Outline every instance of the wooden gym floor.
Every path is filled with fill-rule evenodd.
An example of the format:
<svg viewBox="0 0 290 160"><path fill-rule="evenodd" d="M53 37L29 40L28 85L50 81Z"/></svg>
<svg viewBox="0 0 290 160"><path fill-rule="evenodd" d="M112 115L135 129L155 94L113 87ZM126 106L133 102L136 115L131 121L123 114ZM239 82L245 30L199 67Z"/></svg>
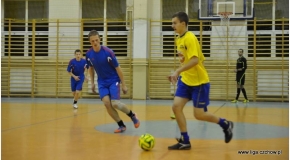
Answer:
<svg viewBox="0 0 290 160"><path fill-rule="evenodd" d="M224 143L224 136L222 130L218 125L205 122L195 121L190 101L184 109L184 112L188 121L187 125L191 140L192 149L185 151L168 151L167 146L176 143L174 138L179 135L176 121L170 119L171 111L171 100L150 100L146 101L136 100L123 100L138 116L141 121L140 127L135 129L130 119L124 114L120 113L121 117L127 126L127 131L120 134L114 134L113 130L117 128L117 124L110 118L99 99L81 99L78 103L79 109L74 110L72 106L72 99L30 98L1 98L1 109L1 130L1 159L6 160L110 160L116 159L133 160L189 160L193 159L198 160L206 160L210 159L225 160L236 160L245 159L249 160L260 159L268 160L273 159L285 160L289 158L289 108L288 103L260 102L250 102L247 106L242 103L234 104L229 102L215 101L210 104L209 111L233 121L235 123L233 140L228 144ZM144 133L150 133L155 137L156 141L155 148L151 151L144 151L139 148L138 143L138 137ZM251 151L250 154L239 154L238 151ZM262 151L267 151L268 154L262 154Z"/></svg>

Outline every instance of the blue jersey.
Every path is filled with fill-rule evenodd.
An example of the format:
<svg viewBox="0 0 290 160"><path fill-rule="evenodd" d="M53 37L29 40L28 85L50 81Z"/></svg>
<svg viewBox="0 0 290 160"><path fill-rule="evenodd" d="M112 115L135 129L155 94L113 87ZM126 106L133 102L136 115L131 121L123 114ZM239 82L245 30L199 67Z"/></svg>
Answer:
<svg viewBox="0 0 290 160"><path fill-rule="evenodd" d="M92 66L95 70L97 74L98 78L98 83L101 84L109 84L117 82L120 82L120 79L115 68L119 66L119 64L117 60L113 51L107 47L103 46L101 46L101 48L99 52L95 52L92 47L90 50L88 50L86 54L86 58L88 66Z"/></svg>
<svg viewBox="0 0 290 160"><path fill-rule="evenodd" d="M84 77L84 74L85 68L89 68L88 67L86 60L81 58L80 61L77 61L75 57L74 59L71 59L68 65L67 70L69 72L71 72L76 76Z"/></svg>

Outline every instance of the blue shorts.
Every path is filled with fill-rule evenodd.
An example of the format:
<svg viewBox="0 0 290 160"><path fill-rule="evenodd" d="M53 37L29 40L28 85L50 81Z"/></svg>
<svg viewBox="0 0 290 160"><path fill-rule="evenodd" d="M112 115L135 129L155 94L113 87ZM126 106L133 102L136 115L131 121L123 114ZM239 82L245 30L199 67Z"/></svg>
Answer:
<svg viewBox="0 0 290 160"><path fill-rule="evenodd" d="M71 78L71 88L72 92L75 92L77 90L81 91L82 89L82 88L84 81L84 77L80 77L80 79L81 80L77 81L73 78Z"/></svg>
<svg viewBox="0 0 290 160"><path fill-rule="evenodd" d="M209 104L209 97L210 87L210 83L203 84L198 86L189 86L182 82L180 77L177 84L177 89L175 95L175 96L183 98L186 98L190 100L193 100L193 106L199 108L204 108L208 106Z"/></svg>
<svg viewBox="0 0 290 160"><path fill-rule="evenodd" d="M115 83L103 84L98 84L98 88L101 100L106 96L109 95L110 99L113 100L120 100L120 82L113 82Z"/></svg>

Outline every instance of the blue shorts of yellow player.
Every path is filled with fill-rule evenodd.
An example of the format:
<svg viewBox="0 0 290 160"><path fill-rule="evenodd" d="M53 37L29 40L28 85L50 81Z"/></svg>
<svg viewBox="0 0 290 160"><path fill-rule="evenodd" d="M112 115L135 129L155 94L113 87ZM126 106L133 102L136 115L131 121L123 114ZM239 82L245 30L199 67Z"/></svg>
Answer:
<svg viewBox="0 0 290 160"><path fill-rule="evenodd" d="M207 111L207 107L209 104L209 97L210 87L210 83L203 84L198 86L189 86L182 82L181 79L183 77L179 77L177 85L177 89L175 95L175 96L183 98L186 98L190 100L193 100L193 106L197 108L204 108L204 111Z"/></svg>
<svg viewBox="0 0 290 160"><path fill-rule="evenodd" d="M98 88L101 100L106 96L108 95L110 98L110 100L120 100L120 82L112 82L114 83L110 83L98 84Z"/></svg>
<svg viewBox="0 0 290 160"><path fill-rule="evenodd" d="M72 92L75 92L76 90L81 91L82 89L82 88L84 81L85 77L81 76L78 78L81 80L77 81L73 78L71 78L71 88Z"/></svg>

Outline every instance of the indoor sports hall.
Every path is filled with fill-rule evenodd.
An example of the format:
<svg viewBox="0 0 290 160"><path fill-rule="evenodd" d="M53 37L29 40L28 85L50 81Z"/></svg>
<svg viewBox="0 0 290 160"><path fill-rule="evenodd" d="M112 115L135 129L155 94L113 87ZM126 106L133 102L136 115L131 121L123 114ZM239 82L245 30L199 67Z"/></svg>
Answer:
<svg viewBox="0 0 290 160"><path fill-rule="evenodd" d="M211 159L224 160L263 160L289 159L289 0L284 0L1 0L1 160L110 160L114 159L135 160L207 160ZM183 109L187 122L187 127L191 145L191 150L168 150L168 146L177 143L176 138L180 138L180 132L176 121L173 117L172 104L177 85L170 83L166 77L181 66L174 42L176 35L172 27L172 15L180 11L187 12L189 19L188 30L196 36L206 59L204 64L210 79L210 103L207 111L221 117L225 117L234 122L233 137L229 144L224 142L224 134L218 125L198 120L194 117L192 100ZM136 129L127 114L119 113L127 128L126 132L114 133L118 125L110 116L100 98L100 92L93 93L91 80L84 82L77 110L73 106L73 97L70 84L71 77L67 71L68 64L74 57L74 50L81 49L84 60L91 45L87 36L91 30L96 30L100 33L101 44L113 50L123 71L128 90L127 94L121 93L121 101L137 114L141 125ZM233 103L237 93L237 84L235 71L240 48L247 61L247 66L244 86L249 102L245 102L244 94L240 93L238 101ZM155 146L149 151L145 151L139 147L139 137L146 133L150 134L154 137ZM95 74L95 80L99 77Z"/></svg>

